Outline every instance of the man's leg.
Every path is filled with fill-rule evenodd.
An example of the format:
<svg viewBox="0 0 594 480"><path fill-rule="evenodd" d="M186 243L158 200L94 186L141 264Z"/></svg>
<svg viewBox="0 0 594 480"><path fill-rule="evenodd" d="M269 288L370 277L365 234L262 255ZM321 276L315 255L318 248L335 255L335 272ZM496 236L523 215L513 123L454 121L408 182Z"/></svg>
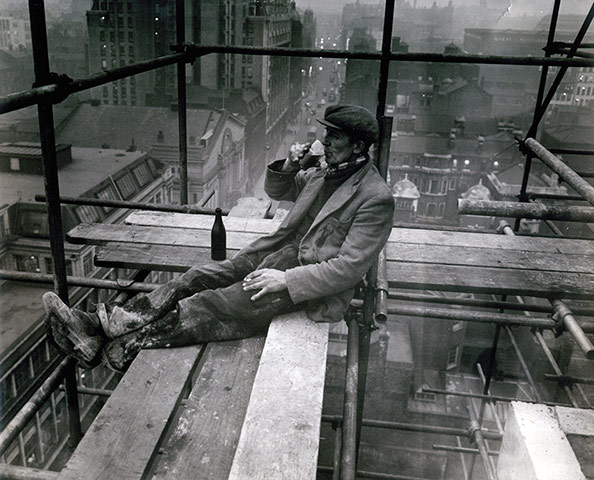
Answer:
<svg viewBox="0 0 594 480"><path fill-rule="evenodd" d="M175 308L177 301L202 290L230 285L242 279L255 268L260 259L259 254L239 256L233 259L192 268L177 278L146 294L138 295L122 306L113 307L103 304L97 304L96 314L84 312L78 309L71 309L53 292L44 293L43 301L47 316L47 323L55 344L64 354L75 356L84 367L93 368L99 361L99 354L107 339L116 337L140 328L162 317Z"/></svg>
<svg viewBox="0 0 594 480"><path fill-rule="evenodd" d="M193 267L178 277L148 293L138 295L122 306L106 307L100 304L97 310L101 325L106 335L110 338L114 338L138 329L162 317L175 308L178 301L204 290L228 286L242 279L249 273L254 270L259 260L258 255L249 255L219 262Z"/></svg>
<svg viewBox="0 0 594 480"><path fill-rule="evenodd" d="M269 293L253 303L250 298L253 293L243 291L242 281L228 287L204 291L178 301L178 309L170 312L165 316L137 330L109 341L103 349L103 359L109 366L118 370L124 370L142 348L152 348L185 346L214 341L230 340L250 337L266 329L274 316L296 310L298 306L293 303L286 291Z"/></svg>

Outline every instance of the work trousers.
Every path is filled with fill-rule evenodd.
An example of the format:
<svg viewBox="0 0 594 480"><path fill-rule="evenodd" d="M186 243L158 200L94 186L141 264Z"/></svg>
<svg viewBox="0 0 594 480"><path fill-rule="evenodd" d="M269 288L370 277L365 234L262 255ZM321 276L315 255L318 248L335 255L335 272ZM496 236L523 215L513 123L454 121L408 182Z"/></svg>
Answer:
<svg viewBox="0 0 594 480"><path fill-rule="evenodd" d="M256 269L269 268L284 271L299 265L296 246L288 244L273 252L260 252L236 256L232 259L194 267L175 279L145 295L140 295L123 306L124 310L149 312L143 325L126 326L121 330L122 334L108 341L103 352L104 361L110 366L118 370L124 370L142 348L178 347L208 342L247 338L265 330L274 316L296 310L300 307L293 303L287 290L269 293L254 301L250 299L257 291L243 291L243 278Z"/></svg>

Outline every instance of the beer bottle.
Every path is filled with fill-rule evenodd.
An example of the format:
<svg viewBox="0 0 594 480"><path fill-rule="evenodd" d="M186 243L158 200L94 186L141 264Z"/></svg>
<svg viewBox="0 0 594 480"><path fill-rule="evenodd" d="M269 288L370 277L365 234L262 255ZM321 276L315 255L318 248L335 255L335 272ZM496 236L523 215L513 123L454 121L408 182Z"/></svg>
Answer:
<svg viewBox="0 0 594 480"><path fill-rule="evenodd" d="M226 257L226 232L222 218L222 212L221 208L215 208L215 220L211 232L211 258L214 260L224 260Z"/></svg>

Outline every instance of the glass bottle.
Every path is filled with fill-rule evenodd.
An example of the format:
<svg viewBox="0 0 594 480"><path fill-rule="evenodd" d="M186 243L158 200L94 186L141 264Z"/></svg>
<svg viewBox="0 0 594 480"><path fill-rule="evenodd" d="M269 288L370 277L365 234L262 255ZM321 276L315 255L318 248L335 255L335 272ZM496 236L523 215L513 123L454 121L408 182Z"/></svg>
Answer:
<svg viewBox="0 0 594 480"><path fill-rule="evenodd" d="M226 257L226 232L222 218L222 212L221 208L215 208L215 220L211 232L211 258L214 260L224 260Z"/></svg>

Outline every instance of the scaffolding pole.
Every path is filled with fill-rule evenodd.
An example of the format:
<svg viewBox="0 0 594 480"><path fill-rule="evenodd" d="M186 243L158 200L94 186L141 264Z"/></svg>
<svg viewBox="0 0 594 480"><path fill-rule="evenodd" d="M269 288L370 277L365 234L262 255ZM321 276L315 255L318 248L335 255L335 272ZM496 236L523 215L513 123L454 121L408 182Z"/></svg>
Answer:
<svg viewBox="0 0 594 480"><path fill-rule="evenodd" d="M102 207L117 208L134 209L152 211L170 212L194 214L215 215L215 208L206 208L192 205L159 204L107 199L101 199L85 197L77 197L61 196L59 199L61 203L66 204L95 206ZM46 195L35 195L36 202L42 202L46 201ZM222 209L222 215L228 215L230 209Z"/></svg>
<svg viewBox="0 0 594 480"><path fill-rule="evenodd" d="M548 167L557 174L573 189L582 196L583 199L594 206L594 187L581 177L560 159L549 151L533 138L528 138L523 144Z"/></svg>
<svg viewBox="0 0 594 480"><path fill-rule="evenodd" d="M58 366L44 382L34 395L30 398L20 410L0 433L0 455L4 454L14 440L15 440L42 405L58 387L71 367L75 367L75 361L72 357L68 357L61 362Z"/></svg>
<svg viewBox="0 0 594 480"><path fill-rule="evenodd" d="M59 197L59 189L55 134L52 104L47 100L38 102L38 116L42 155L42 163L46 196L50 237L50 245L54 261L55 289L62 300L67 304L69 303L66 267L63 236L63 227ZM35 80L36 85L43 86L51 82L48 52L44 0L29 0L29 11L31 26ZM76 390L75 367L74 363L65 364L66 378L69 433L70 438L69 442L72 449L76 446L82 437L80 421L80 414Z"/></svg>
<svg viewBox="0 0 594 480"><path fill-rule="evenodd" d="M538 390L535 382L530 372L530 371L517 342L511 328L508 326L503 327L509 338L515 353L520 363L523 372L531 388L533 394L537 403L543 403L543 399Z"/></svg>
<svg viewBox="0 0 594 480"><path fill-rule="evenodd" d="M384 54L376 52L355 52L346 50L316 49L301 49L281 47L204 45L183 44L183 53L177 53L148 60L125 66L103 71L84 78L72 80L66 77L61 77L45 84L28 90L0 97L0 114L17 110L43 102L59 103L71 94L159 68L184 62L193 62L197 57L217 53L317 58L333 58L375 60L382 60ZM497 65L554 66L565 67L594 67L594 59L533 57L482 55L422 53L389 53L389 60L405 62L488 64Z"/></svg>
<svg viewBox="0 0 594 480"><path fill-rule="evenodd" d="M116 290L132 292L149 292L160 286L160 284L137 282L128 279L120 280L112 280L82 277L67 276L67 281L70 286L74 286ZM0 270L0 279L6 280L19 281L43 284L53 284L54 275L50 274L34 273L4 270Z"/></svg>
<svg viewBox="0 0 594 480"><path fill-rule="evenodd" d="M493 468L489 457L489 453L480 426L480 422L477 418L472 408L468 407L467 408L471 421L470 430L478 449L488 480L497 480L497 475ZM473 464L471 464L471 468L469 474L469 478L472 478L473 470L472 471ZM472 458L476 458L474 455Z"/></svg>
<svg viewBox="0 0 594 480"><path fill-rule="evenodd" d="M391 52L392 33L394 14L394 8L395 0L387 0L385 3L384 19L382 37L382 55L380 63L380 73L378 89L378 94L377 117L380 118L385 114L385 110L389 72L390 60L389 56Z"/></svg>
<svg viewBox="0 0 594 480"><path fill-rule="evenodd" d="M345 383L345 390L343 410L342 437L342 448L340 472L341 472L341 480L355 480L357 459L357 421L358 411L357 407L358 393L358 380L359 374L358 370L359 348L359 327L357 315L353 315L348 320L348 332Z"/></svg>
<svg viewBox="0 0 594 480"><path fill-rule="evenodd" d="M522 218L546 220L568 221L575 222L594 222L594 207L572 206L563 206L547 205L539 203L525 203L501 201L493 201L460 199L458 202L458 214L469 215L496 216Z"/></svg>
<svg viewBox="0 0 594 480"><path fill-rule="evenodd" d="M566 384L576 384L578 383L588 385L594 385L594 379L590 378L574 376L566 375L560 375L544 374L544 377L546 380L555 381Z"/></svg>
<svg viewBox="0 0 594 480"><path fill-rule="evenodd" d="M558 325L554 320L546 318L537 318L518 315L488 312L480 312L445 309L398 305L392 305L388 310L388 314L401 315L405 315L417 317L438 318L453 321L465 321L481 323L492 323L498 325L514 325L550 329L555 329Z"/></svg>
<svg viewBox="0 0 594 480"><path fill-rule="evenodd" d="M550 314L550 307L534 304L493 301L463 298L436 296L424 294L410 293L402 293L391 291L388 294L388 299L424 303L434 303L452 305L476 307L477 308L485 308L526 311L544 313ZM587 316L594 316L594 310L572 306L572 310L575 314ZM594 333L594 329L589 333Z"/></svg>
<svg viewBox="0 0 594 480"><path fill-rule="evenodd" d="M542 102L537 102L535 109L534 117L532 125L527 133L526 138L535 137L538 124L540 123L563 78L569 67L566 65L561 67L557 73L555 78L552 83L546 96ZM593 3L576 37L569 50L566 54L567 58L573 57L580 47L581 43L587 32L594 17L594 5ZM550 43L552 43L551 34L554 34L553 18L552 17L549 35ZM561 0L556 0L554 8L554 12L557 16L559 11L558 7ZM555 26L557 19L555 18Z"/></svg>
<svg viewBox="0 0 594 480"><path fill-rule="evenodd" d="M460 428L408 423L366 419L362 420L362 427L379 428L394 430L398 430L412 432L463 437L472 439L468 429ZM501 441L503 437L499 432L481 429L483 438L494 440ZM338 422L342 423L344 417L337 415L322 415L322 421L331 423Z"/></svg>
<svg viewBox="0 0 594 480"><path fill-rule="evenodd" d="M542 335L539 331L533 331L533 336L534 335L546 356L549 363L555 372L556 375L563 375L563 374L559 366L555 360ZM567 395L570 402L574 408L579 408L579 404L570 388L566 385L560 385Z"/></svg>
<svg viewBox="0 0 594 480"><path fill-rule="evenodd" d="M543 66L541 72L535 107L534 108L533 119L529 131L535 137L540 120L537 117L537 113L543 103L544 94L546 86L548 74L548 66ZM554 42L560 7L561 0L554 0L547 40L547 45L550 45ZM519 199L521 203L527 200L526 195L533 156L529 153L526 158L520 190ZM517 218L515 224L515 230L519 230L521 218ZM545 50L545 58L550 58L551 54Z"/></svg>
<svg viewBox="0 0 594 480"><path fill-rule="evenodd" d="M180 189L180 203L184 205L188 204L188 166L187 161L188 157L187 152L187 108L186 85L185 72L186 64L185 59L181 59L177 64L178 113L179 147ZM185 11L184 0L176 0L176 36L178 53L182 53L185 40Z"/></svg>
<svg viewBox="0 0 594 480"><path fill-rule="evenodd" d="M3 463L0 463L0 478L3 480L56 480L60 477L60 472L17 466Z"/></svg>

